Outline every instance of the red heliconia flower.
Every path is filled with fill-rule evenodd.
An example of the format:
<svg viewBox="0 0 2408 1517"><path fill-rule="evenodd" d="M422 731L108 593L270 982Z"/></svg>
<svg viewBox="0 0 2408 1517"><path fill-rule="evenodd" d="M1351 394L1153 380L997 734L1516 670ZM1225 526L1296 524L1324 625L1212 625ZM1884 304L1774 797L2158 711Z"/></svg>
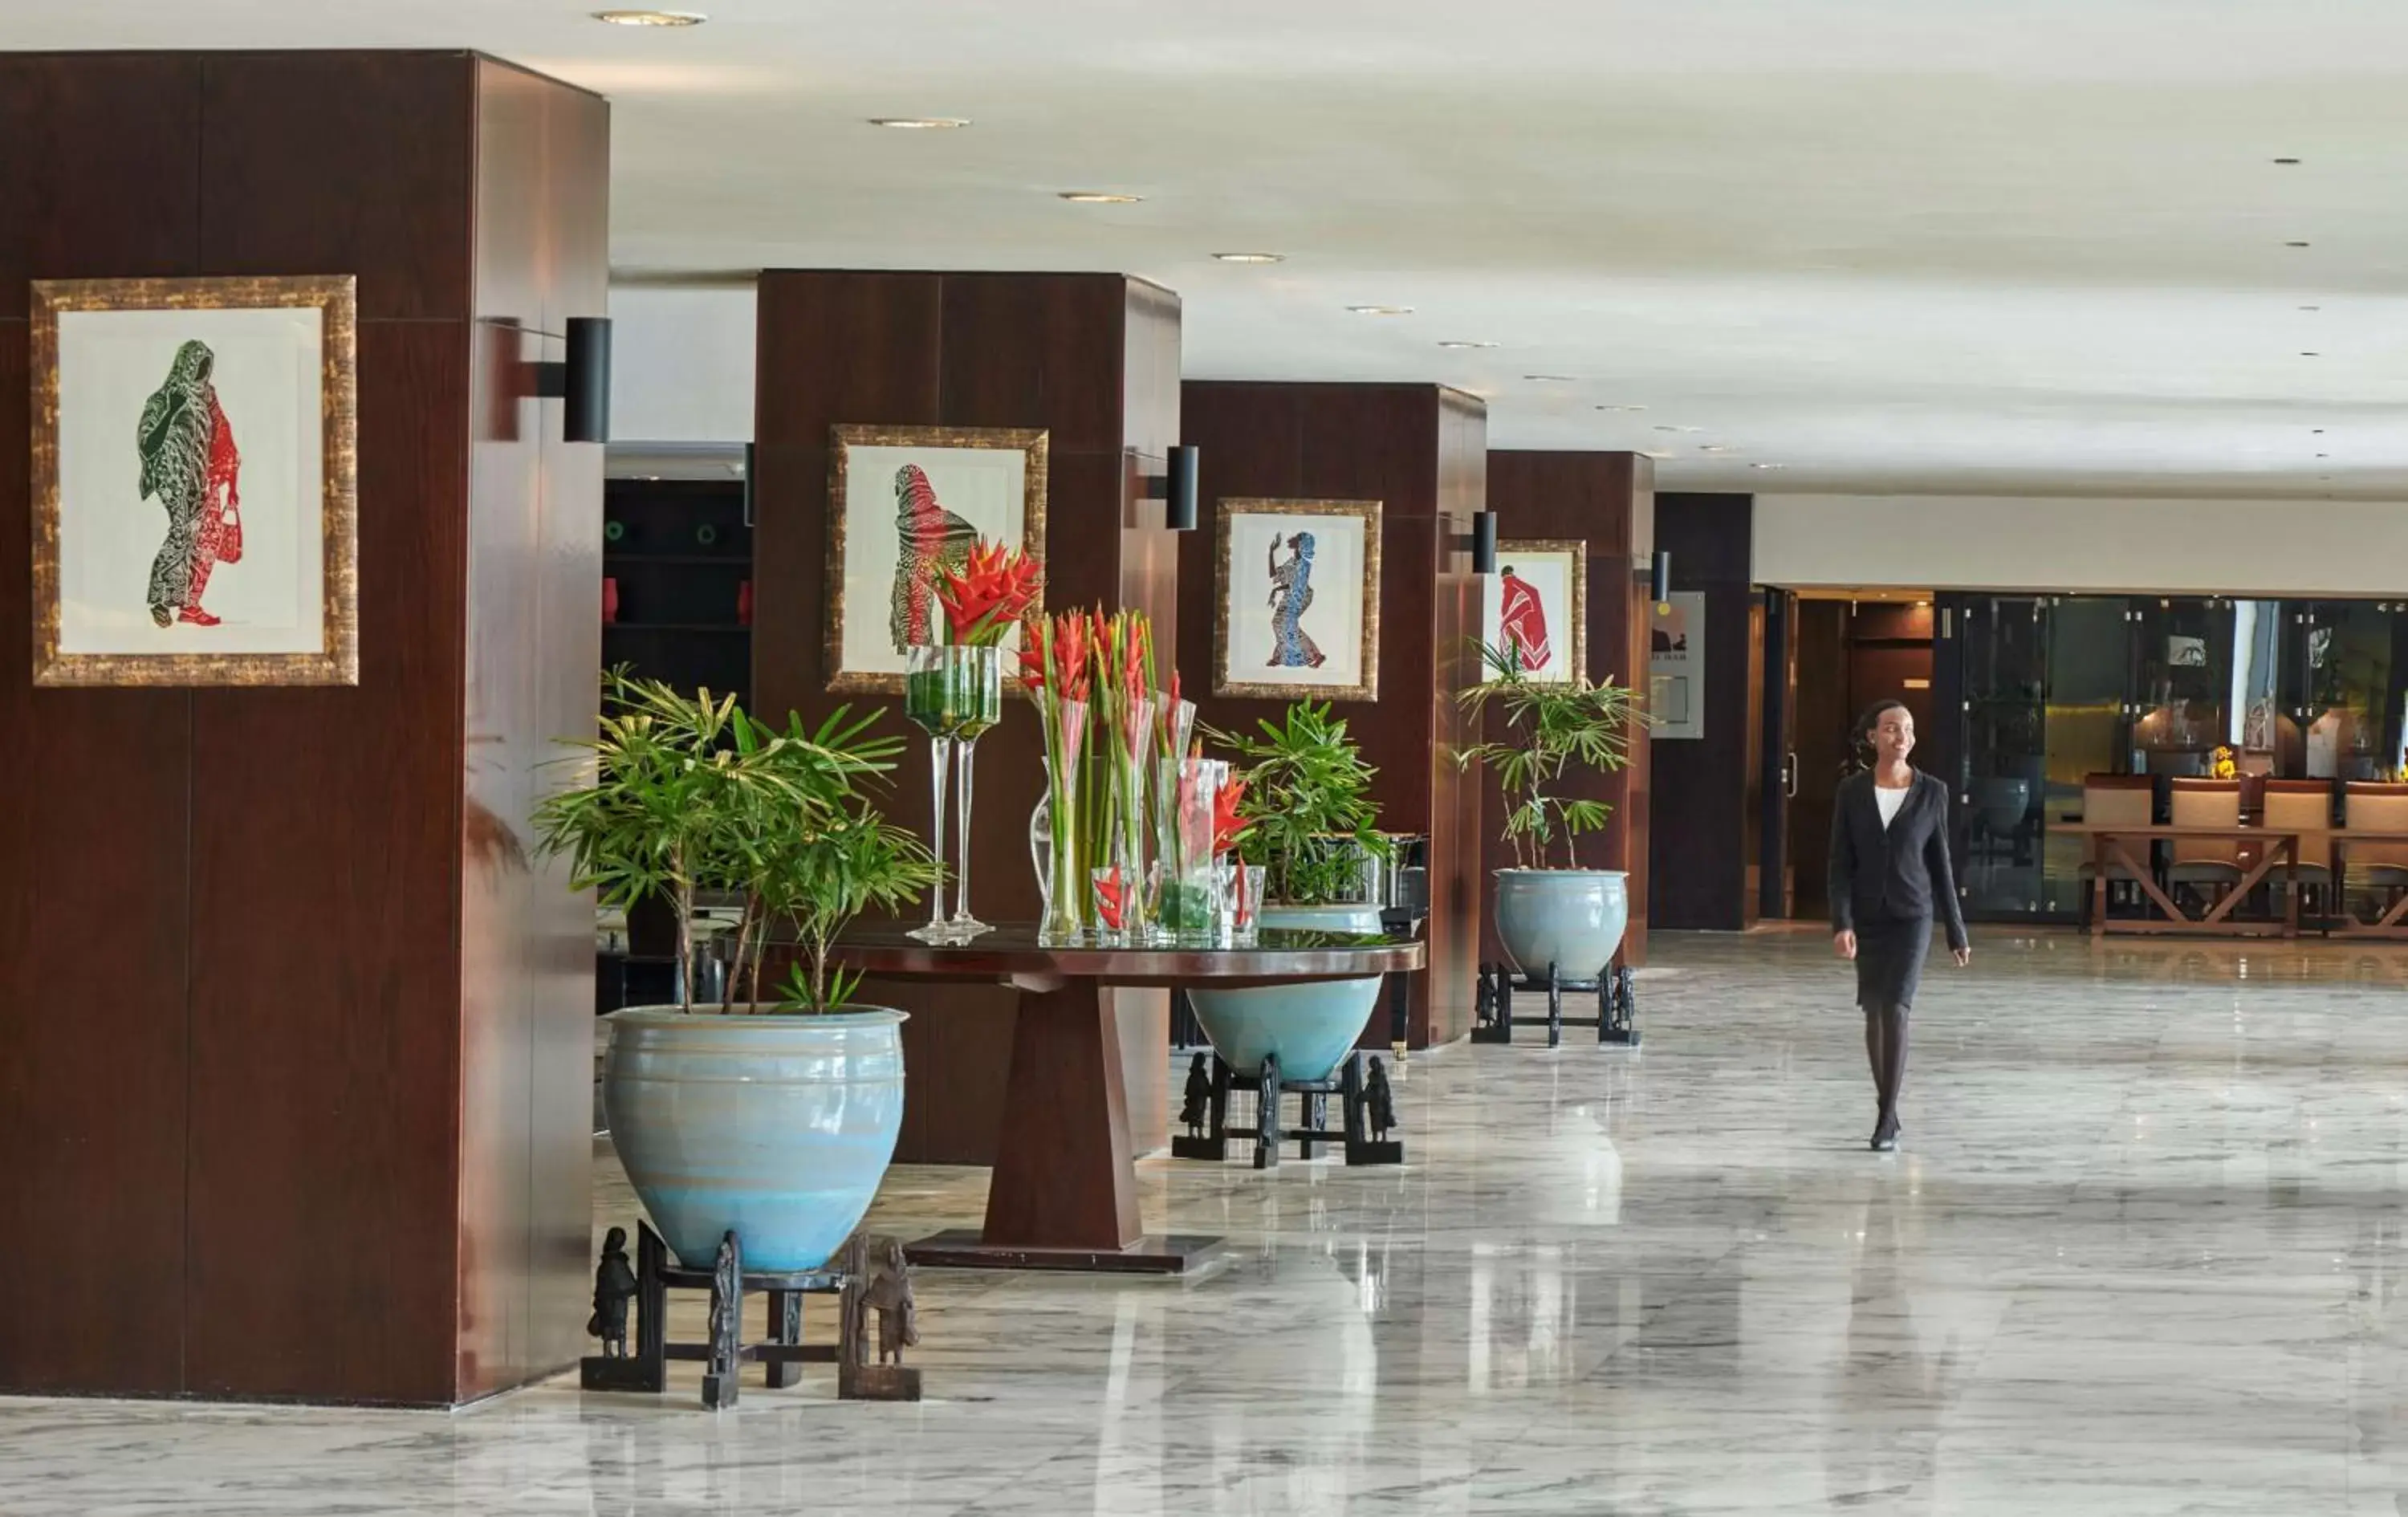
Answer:
<svg viewBox="0 0 2408 1517"><path fill-rule="evenodd" d="M1244 780L1232 777L1226 784L1218 790L1215 795L1212 851L1216 855L1229 852L1251 828L1251 823L1240 818L1239 811L1246 788Z"/></svg>
<svg viewBox="0 0 2408 1517"><path fill-rule="evenodd" d="M1122 926L1125 911L1126 891L1120 867L1115 866L1094 879L1097 915L1105 926L1117 930Z"/></svg>
<svg viewBox="0 0 2408 1517"><path fill-rule="evenodd" d="M1088 619L1082 613L1072 612L1058 619L1054 642L1054 691L1058 698L1084 702L1089 698L1090 687Z"/></svg>
<svg viewBox="0 0 2408 1517"><path fill-rule="evenodd" d="M1010 627L1027 614L1041 586L1041 570L1024 551L983 540L971 548L967 565L961 570L940 565L935 574L934 594L945 609L955 643L981 647L999 643Z"/></svg>

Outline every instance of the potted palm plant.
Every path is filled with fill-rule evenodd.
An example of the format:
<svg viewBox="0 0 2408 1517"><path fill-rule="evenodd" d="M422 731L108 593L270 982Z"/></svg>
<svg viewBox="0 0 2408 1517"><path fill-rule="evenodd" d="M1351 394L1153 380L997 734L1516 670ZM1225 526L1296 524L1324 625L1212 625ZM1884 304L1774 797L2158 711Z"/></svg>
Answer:
<svg viewBox="0 0 2408 1517"><path fill-rule="evenodd" d="M1484 764L1496 779L1506 804L1504 833L1514 852L1515 866L1496 871L1495 921L1505 951L1524 976L1541 976L1551 963L1566 981L1594 980L1605 975L1627 926L1627 873L1581 867L1579 837L1606 826L1612 809L1600 800L1558 795L1554 790L1569 769L1612 772L1627 765L1631 734L1641 720L1631 690L1613 681L1531 680L1513 649L1484 646L1480 650L1488 680L1457 693L1457 702L1477 719L1493 701L1503 712L1508 739L1472 745L1456 755L1459 765Z"/></svg>
<svg viewBox="0 0 2408 1517"><path fill-rule="evenodd" d="M1377 809L1369 793L1375 772L1329 705L1300 702L1290 706L1281 722L1258 721L1255 734L1209 734L1235 754L1240 789L1234 850L1244 867L1262 880L1257 923L1266 928L1358 934L1382 932L1376 878L1393 845L1377 828ZM1258 1073L1265 1054L1276 1055L1283 1080L1326 1080L1354 1046L1376 1005L1382 980L1372 978L1189 994L1198 1022L1224 1060L1239 1074Z"/></svg>
<svg viewBox="0 0 2408 1517"><path fill-rule="evenodd" d="M644 1206L683 1264L707 1267L726 1231L738 1233L749 1267L778 1272L818 1268L860 1222L894 1152L903 1107L900 1010L849 1003L857 980L831 967L832 942L846 922L869 907L902 908L935 881L938 867L916 837L882 818L870 800L902 746L841 709L812 730L792 716L782 730L751 719L730 697L693 694L612 672L595 737L576 741L580 773L537 808L541 848L570 859L576 885L622 909L663 899L677 916L681 963L691 963L690 922L697 891L735 892L745 905L728 946L724 994L716 1004L695 1005L693 975L681 975L681 1003L611 1012L602 1095L611 1139ZM798 961L782 1000L761 997L763 961L785 933L798 945Z"/></svg>

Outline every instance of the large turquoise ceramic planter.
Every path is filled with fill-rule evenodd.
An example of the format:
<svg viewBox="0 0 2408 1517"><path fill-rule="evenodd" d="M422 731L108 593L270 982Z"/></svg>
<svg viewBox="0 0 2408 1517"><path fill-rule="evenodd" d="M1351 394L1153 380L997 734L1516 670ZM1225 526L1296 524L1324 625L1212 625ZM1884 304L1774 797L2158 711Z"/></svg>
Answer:
<svg viewBox="0 0 2408 1517"><path fill-rule="evenodd" d="M1563 980L1591 980L1602 976L1621 944L1627 923L1627 874L1615 870L1534 870L1511 868L1495 870L1496 894L1495 921L1505 950L1524 977L1543 978L1551 962Z"/></svg>
<svg viewBox="0 0 2408 1517"><path fill-rule="evenodd" d="M1325 1081L1352 1051L1377 1004L1383 980L1372 978L1230 990L1190 990L1189 998L1197 1021L1221 1058L1240 1076L1258 1074L1266 1055L1276 1055L1283 1080ZM1258 912L1258 927L1378 934L1383 929L1377 907L1303 907L1266 904Z"/></svg>
<svg viewBox="0 0 2408 1517"><path fill-rule="evenodd" d="M900 1010L854 1007L822 1015L683 1013L675 1008L652 1007L614 1011L603 1078L603 1101L612 1142L644 1208L682 1265L709 1268L724 1233L737 1231L747 1270L795 1271L820 1267L856 1228L890 1165L905 1106Z"/></svg>

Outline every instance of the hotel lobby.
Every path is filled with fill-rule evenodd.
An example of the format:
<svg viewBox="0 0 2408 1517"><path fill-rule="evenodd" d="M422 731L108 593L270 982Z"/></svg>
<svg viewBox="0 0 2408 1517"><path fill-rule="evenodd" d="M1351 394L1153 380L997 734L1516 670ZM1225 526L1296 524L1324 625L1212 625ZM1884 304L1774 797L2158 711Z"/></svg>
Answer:
<svg viewBox="0 0 2408 1517"><path fill-rule="evenodd" d="M2408 1511L2408 1341L2394 1316L2408 1085L2408 433L2386 346L2401 217L2388 162L2408 13L2342 0L2307 19L2221 0L2172 19L2142 0L1940 15L1903 0L1457 7L705 0L695 9L92 0L0 19L0 767L18 801L0 837L0 1215L20 1245L0 1298L0 1513L2363 1513Z"/></svg>

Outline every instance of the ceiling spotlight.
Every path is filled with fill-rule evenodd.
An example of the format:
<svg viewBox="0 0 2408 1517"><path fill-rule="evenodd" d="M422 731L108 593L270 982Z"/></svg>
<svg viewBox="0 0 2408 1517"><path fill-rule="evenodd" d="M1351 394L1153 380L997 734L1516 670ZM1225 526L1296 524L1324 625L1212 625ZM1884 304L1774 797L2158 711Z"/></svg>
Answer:
<svg viewBox="0 0 2408 1517"><path fill-rule="evenodd" d="M2327 459L2330 456L2329 452L2317 452L2315 456L2319 459Z"/></svg>
<svg viewBox="0 0 2408 1517"><path fill-rule="evenodd" d="M2305 312L2317 312L2321 310L2321 305L2301 305L2297 309Z"/></svg>
<svg viewBox="0 0 2408 1517"><path fill-rule="evenodd" d="M2320 436L2325 435L2326 429L2322 428L2313 428L2311 434Z"/></svg>
<svg viewBox="0 0 2408 1517"><path fill-rule="evenodd" d="M1720 453L1733 451L1725 445L1712 444L1702 444L1698 446L1700 452Z"/></svg>
<svg viewBox="0 0 2408 1517"><path fill-rule="evenodd" d="M2319 352L2312 351L2302 351L2300 355L2312 358L2320 356Z"/></svg>
<svg viewBox="0 0 2408 1517"><path fill-rule="evenodd" d="M1655 424L1653 429L1659 432L1692 434L1701 432L1705 429L1699 425Z"/></svg>
<svg viewBox="0 0 2408 1517"><path fill-rule="evenodd" d="M1415 308L1401 306L1367 305L1356 305L1346 308L1352 314L1378 317L1392 317L1412 314Z"/></svg>
<svg viewBox="0 0 2408 1517"><path fill-rule="evenodd" d="M1458 351L1469 350L1490 350L1498 347L1498 343L1491 341L1442 340L1436 345L1441 349Z"/></svg>
<svg viewBox="0 0 2408 1517"><path fill-rule="evenodd" d="M709 19L704 14L691 12L634 9L609 9L593 13L593 19L610 24L632 27L668 28L685 28L699 25Z"/></svg>
<svg viewBox="0 0 2408 1517"><path fill-rule="evenodd" d="M1140 203L1143 197L1133 194L1105 192L1081 191L1057 193L1059 199L1077 204L1119 205Z"/></svg>
<svg viewBox="0 0 2408 1517"><path fill-rule="evenodd" d="M2286 243L2286 247L2293 249L2307 249L2313 245L2307 240L2290 240Z"/></svg>
<svg viewBox="0 0 2408 1517"><path fill-rule="evenodd" d="M2273 165L2289 166L2300 165L2301 160L2296 157L2277 157L2272 160Z"/></svg>
<svg viewBox="0 0 2408 1517"><path fill-rule="evenodd" d="M1606 412L1633 413L1645 411L1647 408L1643 405L1621 404L1602 404L1595 407L1596 410Z"/></svg>
<svg viewBox="0 0 2408 1517"><path fill-rule="evenodd" d="M1765 462L1756 462L1749 465L1752 469L1769 471L1785 468L1785 465L1780 463Z"/></svg>
<svg viewBox="0 0 2408 1517"><path fill-rule="evenodd" d="M1212 255L1217 261L1241 265L1274 265L1283 262L1285 255L1267 252L1220 252Z"/></svg>
<svg viewBox="0 0 2408 1517"><path fill-rule="evenodd" d="M1578 382L1575 377L1548 374L1528 374L1524 376L1525 381L1542 383L1570 383Z"/></svg>
<svg viewBox="0 0 2408 1517"><path fill-rule="evenodd" d="M868 124L884 128L913 131L953 130L966 128L972 124L968 119L949 118L882 117L868 119Z"/></svg>

